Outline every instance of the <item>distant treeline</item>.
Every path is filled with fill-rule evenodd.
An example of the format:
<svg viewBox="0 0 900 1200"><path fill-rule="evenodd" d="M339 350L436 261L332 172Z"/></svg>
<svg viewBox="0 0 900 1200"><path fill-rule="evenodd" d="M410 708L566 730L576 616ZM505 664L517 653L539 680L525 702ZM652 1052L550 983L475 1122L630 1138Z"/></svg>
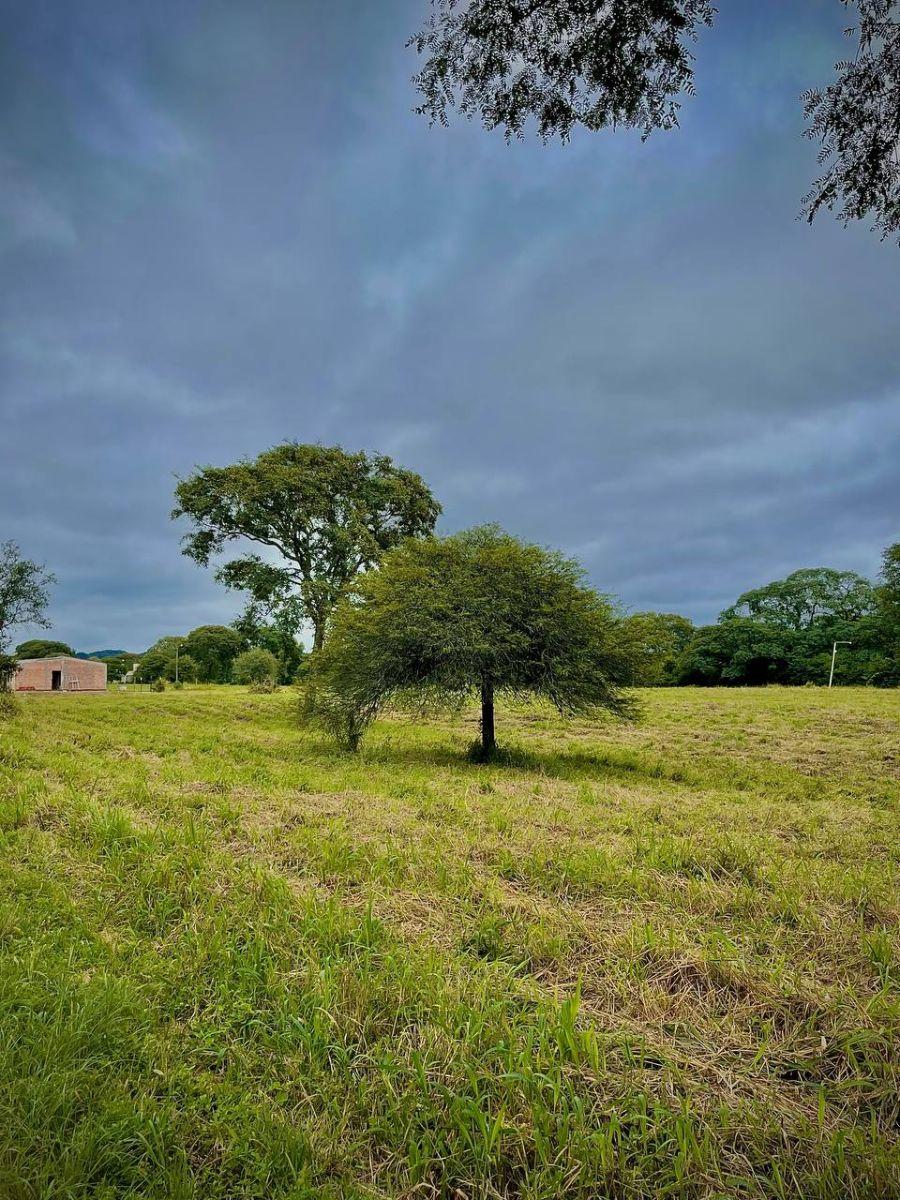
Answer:
<svg viewBox="0 0 900 1200"><path fill-rule="evenodd" d="M815 684L828 683L833 645L838 641L834 682L846 685L900 686L900 542L884 550L881 578L876 583L852 572L823 568L800 569L786 578L746 592L722 612L716 624L697 627L688 618L674 613L640 612L623 617L621 627L635 665L633 683L637 686ZM296 680L306 655L288 613L275 614L252 602L232 626L204 625L183 636L165 636L143 653L125 653L106 658L111 682L121 679L139 662L135 680L228 683L245 681L241 656L252 650L270 653L274 681L285 684ZM19 658L75 653L63 642L36 639L16 647Z"/></svg>
<svg viewBox="0 0 900 1200"><path fill-rule="evenodd" d="M900 542L884 550L881 578L876 584L855 573L827 568L800 569L787 577L741 594L733 605L722 612L716 625L697 627L680 615L650 612L632 614L623 624L635 649L636 670L635 683L640 686L701 685L827 684L834 643L838 641L834 683L891 687L900 685Z"/></svg>
<svg viewBox="0 0 900 1200"><path fill-rule="evenodd" d="M261 620L259 607L251 604L231 626L213 625L200 626L184 636L172 635L160 639L144 652L124 652L110 656L94 656L107 664L109 681L116 682L130 675L137 662L134 682L151 683L157 680L214 683L249 682L242 677L239 660L250 651L264 651L269 657L273 682L288 683L295 679L304 657L303 645L276 620ZM47 639L33 639L16 647L17 658L75 654L68 644ZM261 660L256 656L257 668Z"/></svg>

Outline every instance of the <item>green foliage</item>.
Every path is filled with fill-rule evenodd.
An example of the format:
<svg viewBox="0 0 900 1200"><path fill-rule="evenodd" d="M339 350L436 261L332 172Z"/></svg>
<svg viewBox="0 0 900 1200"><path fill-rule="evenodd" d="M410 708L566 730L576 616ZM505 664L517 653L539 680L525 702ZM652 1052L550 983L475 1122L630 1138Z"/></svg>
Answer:
<svg viewBox="0 0 900 1200"><path fill-rule="evenodd" d="M236 631L226 626L210 625L199 627L189 633L183 642L184 652L196 665L197 678L202 682L223 683L230 679L232 662L244 647L242 638Z"/></svg>
<svg viewBox="0 0 900 1200"><path fill-rule="evenodd" d="M755 685L790 682L790 666L791 648L789 631L779 626L770 626L747 617L731 617L717 625L700 628L679 656L674 670L678 683L710 686L724 684Z"/></svg>
<svg viewBox="0 0 900 1200"><path fill-rule="evenodd" d="M693 57L688 47L702 25L711 25L715 9L710 0L673 0L665 4L648 4L643 0L547 0L523 5L519 0L475 0L465 5L452 0L436 0L427 25L409 44L428 57L415 82L423 98L417 110L433 123L447 124L447 109L457 108L469 117L478 115L487 129L502 128L508 137L521 137L526 123L533 118L544 141L556 134L565 142L576 125L592 130L621 126L640 129L645 137L656 129L670 129L678 125L679 95L693 91Z"/></svg>
<svg viewBox="0 0 900 1200"><path fill-rule="evenodd" d="M18 545L11 540L0 544L0 654L9 646L11 628L23 624L32 624L45 627L49 625L45 611L49 602L49 589L56 579L40 565L22 557Z"/></svg>
<svg viewBox="0 0 900 1200"><path fill-rule="evenodd" d="M273 611L268 605L252 600L232 625L249 648L258 647L274 654L278 662L277 683L290 684L295 680L305 656L304 648L297 638L299 615L291 605L277 606Z"/></svg>
<svg viewBox="0 0 900 1200"><path fill-rule="evenodd" d="M132 670L133 664L140 661L142 656L138 653L126 652L121 654L103 657L98 660L106 663L109 682L116 682L122 680L126 674Z"/></svg>
<svg viewBox="0 0 900 1200"><path fill-rule="evenodd" d="M488 755L493 749L493 693L543 695L563 713L593 712L602 708L624 717L633 710L622 689L632 676L631 652L610 602L585 586L581 567L558 553L522 543L492 526L445 538L410 541L385 555L378 569L359 577L335 610L326 645L313 661L313 687L320 718L344 744L354 749L368 724L388 701L443 706L461 702L476 688L482 696L482 748Z"/></svg>
<svg viewBox="0 0 900 1200"><path fill-rule="evenodd" d="M806 136L822 143L818 162L827 168L804 199L805 213L811 223L820 209L836 210L845 225L852 220L871 219L883 238L900 234L900 156L896 153L900 132L900 4L895 0L852 0L859 14L856 25L845 32L857 35L856 51L836 65L837 78L824 89L811 89L805 93ZM842 0L848 8L851 0Z"/></svg>
<svg viewBox="0 0 900 1200"><path fill-rule="evenodd" d="M646 139L654 130L677 127L681 94L693 94L693 57L690 47L702 27L711 25L717 9L711 0L614 0L433 0L425 28L407 42L427 58L414 80L422 99L416 111L445 126L451 109L481 120L486 129L502 128L507 138L522 137L530 120L544 142L555 136L566 142L574 129L638 128ZM896 0L840 0L858 11L858 22L844 31L857 39L855 50L835 65L836 79L824 89L810 89L803 95L807 137L820 143L819 162L826 169L804 198L803 211L810 223L822 208L834 210L846 226L851 220L870 219L883 238L900 233L900 55L900 3Z"/></svg>
<svg viewBox="0 0 900 1200"><path fill-rule="evenodd" d="M880 686L900 686L900 541L887 547L883 553L880 585L876 591L877 611L875 621L881 653L881 659L871 681Z"/></svg>
<svg viewBox="0 0 900 1200"><path fill-rule="evenodd" d="M235 683L245 685L257 685L268 683L274 685L277 680L279 672L279 664L277 658L270 651L259 648L254 648L243 652L236 657L232 665L232 678Z"/></svg>
<svg viewBox="0 0 900 1200"><path fill-rule="evenodd" d="M44 639L32 639L21 643L17 646L15 652L17 657L21 659L42 658L61 656L73 656L75 652L71 646L60 641Z"/></svg>
<svg viewBox="0 0 900 1200"><path fill-rule="evenodd" d="M357 573L375 564L383 552L407 538L432 532L441 508L416 473L396 467L389 457L348 453L339 447L287 443L225 468L205 467L178 483L173 518L188 517L194 529L183 538L183 553L205 566L232 541L249 541L275 551L280 560L275 565L256 554L248 554L223 565L216 575L226 586L249 592L253 600L277 610L286 609L294 620L309 620L314 628L314 646L321 646L327 618L343 586Z"/></svg>
<svg viewBox="0 0 900 1200"><path fill-rule="evenodd" d="M21 706L19 701L14 694L5 687L2 686L2 676L0 676L0 721L9 720L18 715L21 710ZM0 673L4 667L0 661Z"/></svg>
<svg viewBox="0 0 900 1200"><path fill-rule="evenodd" d="M826 568L811 568L795 571L786 578L746 592L738 598L734 606L724 611L721 620L745 616L782 628L798 631L829 621L854 621L873 612L875 600L873 585L857 573Z"/></svg>
<svg viewBox="0 0 900 1200"><path fill-rule="evenodd" d="M193 656L187 653L180 653L176 663L175 659L170 660L169 668L166 674L167 679L174 681L177 675L179 682L196 682L199 678L200 668Z"/></svg>
<svg viewBox="0 0 900 1200"><path fill-rule="evenodd" d="M695 631L692 623L689 619L674 613L640 612L629 616L622 621L622 635L631 645L634 664L634 674L632 682L635 686L651 687L668 685L675 681L677 660L690 641Z"/></svg>
<svg viewBox="0 0 900 1200"><path fill-rule="evenodd" d="M165 677L174 662L174 655L169 653L167 649L157 643L139 658L139 665L136 678L141 683L153 682L157 679Z"/></svg>
<svg viewBox="0 0 900 1200"><path fill-rule="evenodd" d="M10 691L13 678L16 672L17 666L17 658L13 655L8 655L0 652L0 695Z"/></svg>
<svg viewBox="0 0 900 1200"><path fill-rule="evenodd" d="M161 675L150 682L149 689L151 692L160 693L166 691L166 684L165 680Z"/></svg>

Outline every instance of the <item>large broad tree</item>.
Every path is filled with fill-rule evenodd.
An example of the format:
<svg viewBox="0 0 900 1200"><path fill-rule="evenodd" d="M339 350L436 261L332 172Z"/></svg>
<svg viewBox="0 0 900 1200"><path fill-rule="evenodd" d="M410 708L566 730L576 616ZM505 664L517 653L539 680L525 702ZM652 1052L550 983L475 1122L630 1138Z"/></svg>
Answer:
<svg viewBox="0 0 900 1200"><path fill-rule="evenodd" d="M221 566L216 576L229 587L249 592L252 598L275 608L294 605L299 615L313 625L315 649L323 644L327 618L343 586L361 571L373 566L384 552L405 539L431 533L441 509L419 474L396 466L387 456L345 452L342 448L288 443L272 448L255 458L224 467L204 467L178 483L173 518L188 517L194 528L183 540L183 552L205 566L230 543L250 542L266 548L268 557L249 552Z"/></svg>
<svg viewBox="0 0 900 1200"><path fill-rule="evenodd" d="M835 621L852 622L872 613L875 605L875 592L871 582L854 572L822 567L796 570L785 578L743 593L733 606L722 612L721 621L744 616L780 627L799 631L816 624L823 624Z"/></svg>
<svg viewBox="0 0 900 1200"><path fill-rule="evenodd" d="M414 540L386 554L378 569L359 576L335 609L324 649L312 659L317 713L347 747L355 748L366 728L385 704L393 701L446 704L461 702L475 691L481 704L480 758L489 758L495 751L495 699L499 694L546 696L563 714L606 710L625 717L633 708L624 689L631 677L630 647L613 604L584 585L582 568L559 553L523 543L491 526L444 538Z"/></svg>
<svg viewBox="0 0 900 1200"><path fill-rule="evenodd" d="M73 656L75 652L72 647L63 642L49 639L30 639L16 646L15 653L18 658L29 659L46 658L60 656Z"/></svg>
<svg viewBox="0 0 900 1200"><path fill-rule="evenodd" d="M206 625L192 630L183 641L183 653L195 663L198 677L202 682L225 683L230 681L232 663L245 647L244 639L233 628L216 625Z"/></svg>
<svg viewBox="0 0 900 1200"><path fill-rule="evenodd" d="M716 10L710 0L434 0L425 27L409 41L426 60L414 80L422 99L416 111L444 125L452 108L480 118L487 129L501 128L507 137L521 137L529 121L535 121L539 137L568 139L577 126L591 131L620 126L639 129L643 136L678 125L679 97L693 92L693 56L690 48L701 28L712 24ZM900 0L840 0L859 19L846 32L857 41L854 53L836 65L836 79L823 89L811 89L804 96L808 136L821 142L820 162L826 169L804 200L804 211L810 222L822 208L835 209L843 221L869 218L885 238L900 230Z"/></svg>

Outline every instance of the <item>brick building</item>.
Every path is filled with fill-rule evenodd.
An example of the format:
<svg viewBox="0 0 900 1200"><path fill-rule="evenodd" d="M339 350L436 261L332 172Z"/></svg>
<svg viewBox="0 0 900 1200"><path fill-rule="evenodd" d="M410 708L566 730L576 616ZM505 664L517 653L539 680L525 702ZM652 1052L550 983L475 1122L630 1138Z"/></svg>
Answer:
<svg viewBox="0 0 900 1200"><path fill-rule="evenodd" d="M57 657L20 660L13 678L13 690L21 692L101 692L107 689L107 667L105 663L66 656Z"/></svg>

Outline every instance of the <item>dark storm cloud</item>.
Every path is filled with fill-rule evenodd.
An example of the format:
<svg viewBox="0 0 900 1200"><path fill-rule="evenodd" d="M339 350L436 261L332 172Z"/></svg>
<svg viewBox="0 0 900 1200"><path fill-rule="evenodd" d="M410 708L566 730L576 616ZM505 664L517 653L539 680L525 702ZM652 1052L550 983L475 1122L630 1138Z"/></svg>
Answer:
<svg viewBox="0 0 900 1200"><path fill-rule="evenodd" d="M240 603L177 553L179 531L168 519L174 476L198 462L225 462L289 437L384 450L424 473L445 505L445 529L491 520L579 555L595 583L632 606L677 609L707 620L745 588L803 565L827 563L873 573L881 545L897 537L900 417L900 297L897 249L823 218L812 231L794 218L815 166L814 148L801 140L800 90L824 79L844 50L838 2L729 5L698 49L698 98L685 104L682 131L646 142L622 135L579 137L569 147L511 146L465 122L432 131L411 114L413 61L402 45L427 8L425 0L325 0L257 5L4 3L0 74L0 262L2 293L2 529L59 575L52 614L57 634L84 647L118 644L140 649L161 634L231 617Z"/></svg>

